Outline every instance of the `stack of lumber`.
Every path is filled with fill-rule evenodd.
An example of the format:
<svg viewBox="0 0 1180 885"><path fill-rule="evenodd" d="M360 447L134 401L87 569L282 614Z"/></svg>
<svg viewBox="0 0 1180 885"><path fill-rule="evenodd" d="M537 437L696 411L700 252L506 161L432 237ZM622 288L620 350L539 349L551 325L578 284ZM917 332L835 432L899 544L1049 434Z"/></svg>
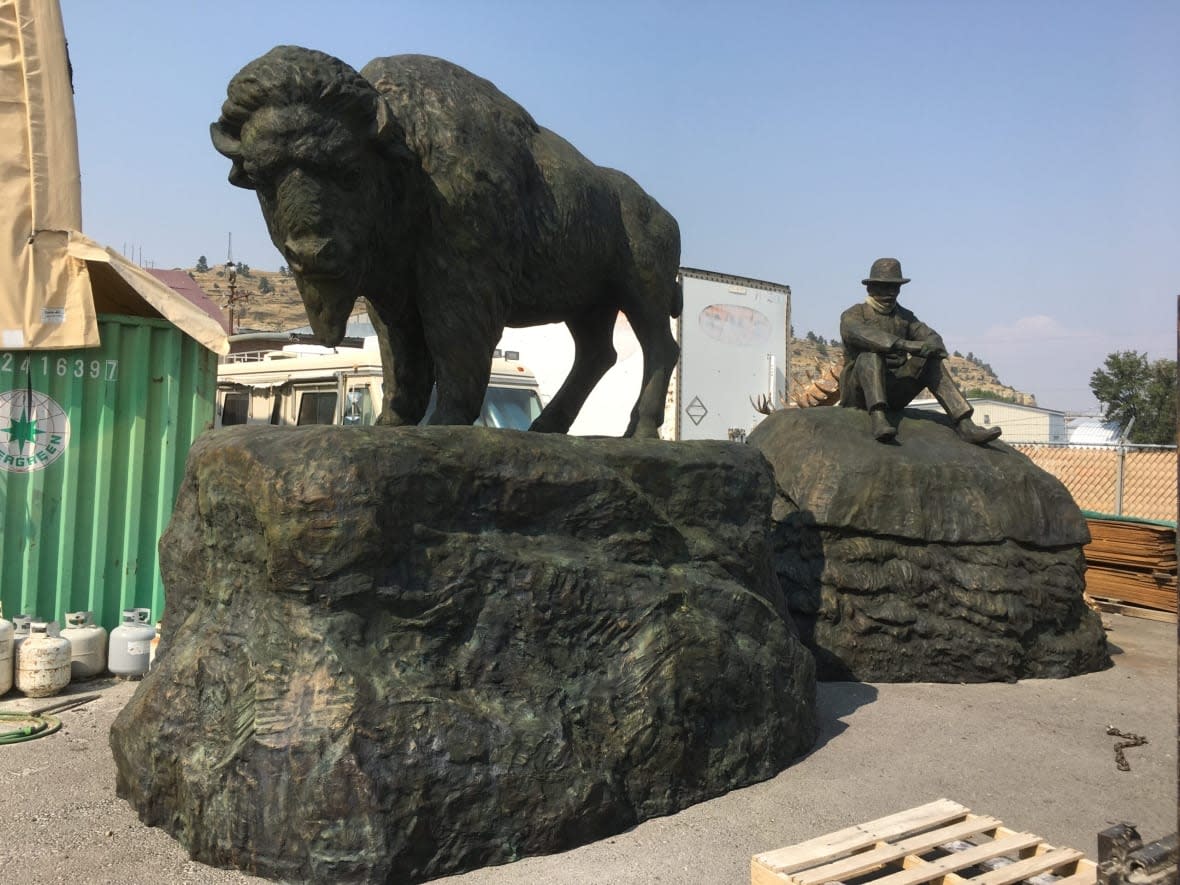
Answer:
<svg viewBox="0 0 1180 885"><path fill-rule="evenodd" d="M1164 525L1138 521L1088 518L1092 541L1083 549L1087 563L1086 594L1094 600L1173 613L1177 613L1177 575L1176 528Z"/></svg>

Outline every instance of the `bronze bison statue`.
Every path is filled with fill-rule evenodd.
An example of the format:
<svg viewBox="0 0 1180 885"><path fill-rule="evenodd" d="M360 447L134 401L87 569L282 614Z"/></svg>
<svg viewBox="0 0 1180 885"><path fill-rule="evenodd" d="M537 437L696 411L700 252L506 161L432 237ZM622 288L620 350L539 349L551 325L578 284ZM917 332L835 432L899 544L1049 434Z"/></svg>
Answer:
<svg viewBox="0 0 1180 885"><path fill-rule="evenodd" d="M272 240L291 266L316 336L330 347L340 342L357 298L364 296L380 343L385 379L382 424L420 423L436 384L437 402L430 424L472 424L481 410L493 352L505 327L565 322L575 342L575 362L561 387L531 427L537 431L566 432L596 383L615 362L612 334L619 311L627 317L642 348L645 372L626 435L654 438L663 419L667 386L679 352L669 324L683 306L678 280L679 230L674 218L625 174L595 165L486 80L442 59L411 54L375 59L359 72L326 53L282 45L246 65L229 83L220 119L210 127L214 147L232 161L230 183L256 191Z"/></svg>

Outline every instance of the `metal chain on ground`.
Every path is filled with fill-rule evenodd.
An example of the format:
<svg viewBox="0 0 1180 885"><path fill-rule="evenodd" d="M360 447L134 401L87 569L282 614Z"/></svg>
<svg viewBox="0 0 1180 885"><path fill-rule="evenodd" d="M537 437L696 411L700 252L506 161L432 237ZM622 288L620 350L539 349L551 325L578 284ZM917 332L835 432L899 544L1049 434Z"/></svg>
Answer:
<svg viewBox="0 0 1180 885"><path fill-rule="evenodd" d="M1114 745L1115 760L1117 768L1122 771L1130 771L1130 766L1124 755L1124 749L1143 745L1149 743L1145 737L1120 731L1112 726L1108 726L1106 734L1124 739Z"/></svg>

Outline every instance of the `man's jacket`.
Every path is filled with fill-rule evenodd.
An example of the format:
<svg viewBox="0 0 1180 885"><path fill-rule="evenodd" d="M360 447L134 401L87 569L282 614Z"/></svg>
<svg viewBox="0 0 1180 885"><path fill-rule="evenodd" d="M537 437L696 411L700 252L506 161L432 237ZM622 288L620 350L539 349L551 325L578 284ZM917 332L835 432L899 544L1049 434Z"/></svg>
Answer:
<svg viewBox="0 0 1180 885"><path fill-rule="evenodd" d="M907 353L895 349L900 340L935 342L939 348L946 350L941 338L933 329L920 321L913 312L897 303L891 314L880 314L864 301L842 312L840 323L840 330L844 348L845 369L848 370L860 354L867 351L883 353L888 373L895 374L912 361ZM918 360L918 365L909 367L905 375L921 369L926 360Z"/></svg>

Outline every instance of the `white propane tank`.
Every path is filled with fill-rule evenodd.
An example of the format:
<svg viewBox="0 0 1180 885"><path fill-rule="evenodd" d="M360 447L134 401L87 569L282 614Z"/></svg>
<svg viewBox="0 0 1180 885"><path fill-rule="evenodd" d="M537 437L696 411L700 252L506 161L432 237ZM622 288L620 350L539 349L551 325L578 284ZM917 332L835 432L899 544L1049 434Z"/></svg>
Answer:
<svg viewBox="0 0 1180 885"><path fill-rule="evenodd" d="M107 631L102 627L94 623L92 611L66 613L65 618L67 627L59 634L71 643L71 680L76 681L88 680L105 672L107 661Z"/></svg>
<svg viewBox="0 0 1180 885"><path fill-rule="evenodd" d="M58 693L68 685L70 680L70 644L67 639L49 635L47 623L40 621L31 623L30 632L16 651L14 679L17 690L29 697L47 697Z"/></svg>
<svg viewBox="0 0 1180 885"><path fill-rule="evenodd" d="M125 609L122 614L122 623L110 633L108 668L113 674L123 677L138 677L147 673L149 665L151 642L155 634L154 628L147 622L150 618L150 611L146 609Z"/></svg>
<svg viewBox="0 0 1180 885"><path fill-rule="evenodd" d="M16 654L22 642L28 638L30 634L31 623L36 619L28 614L14 615L13 622L14 629L13 642L13 653L14 663Z"/></svg>
<svg viewBox="0 0 1180 885"><path fill-rule="evenodd" d="M14 636L14 628L12 623L4 619L0 609L0 697L12 688L14 669L13 654Z"/></svg>

